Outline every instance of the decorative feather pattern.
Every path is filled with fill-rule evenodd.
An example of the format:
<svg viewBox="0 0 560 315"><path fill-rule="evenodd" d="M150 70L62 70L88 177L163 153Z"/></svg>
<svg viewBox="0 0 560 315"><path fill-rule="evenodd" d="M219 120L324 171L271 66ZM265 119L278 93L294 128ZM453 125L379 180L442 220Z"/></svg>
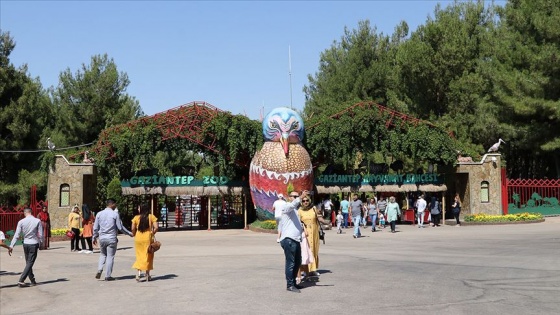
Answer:
<svg viewBox="0 0 560 315"><path fill-rule="evenodd" d="M263 135L266 141L261 149L255 153L250 166L249 180L252 198L257 211L257 215L261 220L274 218L272 207L274 201L278 199L278 193L287 196L290 183L295 191L311 190L313 186L313 170L309 154L301 144L304 128L302 119L296 112L288 108L275 108L263 119Z"/></svg>

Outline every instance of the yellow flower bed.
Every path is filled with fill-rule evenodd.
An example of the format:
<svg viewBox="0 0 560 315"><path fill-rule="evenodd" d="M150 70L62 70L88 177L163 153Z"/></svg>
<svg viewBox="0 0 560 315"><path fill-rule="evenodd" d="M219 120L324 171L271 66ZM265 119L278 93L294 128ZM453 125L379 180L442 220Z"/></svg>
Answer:
<svg viewBox="0 0 560 315"><path fill-rule="evenodd" d="M539 213L531 213L525 212L524 213L501 215L491 215L482 213L471 215L465 215L465 222L505 222L528 221L533 221L543 219L543 215Z"/></svg>
<svg viewBox="0 0 560 315"><path fill-rule="evenodd" d="M63 229L51 229L51 236L62 236L67 234L65 233L69 230L65 228ZM83 229L80 229L80 233L82 230Z"/></svg>

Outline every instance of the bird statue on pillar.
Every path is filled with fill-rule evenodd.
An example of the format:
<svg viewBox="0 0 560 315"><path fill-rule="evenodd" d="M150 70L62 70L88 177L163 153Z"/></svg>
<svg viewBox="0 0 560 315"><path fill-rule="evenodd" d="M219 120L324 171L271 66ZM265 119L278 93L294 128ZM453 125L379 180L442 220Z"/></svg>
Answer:
<svg viewBox="0 0 560 315"><path fill-rule="evenodd" d="M50 151L53 151L55 149L55 145L53 141L52 141L50 137L48 137L47 140L47 146Z"/></svg>
<svg viewBox="0 0 560 315"><path fill-rule="evenodd" d="M488 152L497 152L501 143L503 142L505 145L505 141L504 141L500 138L499 137L499 141L491 146L488 150Z"/></svg>
<svg viewBox="0 0 560 315"><path fill-rule="evenodd" d="M263 135L265 140L262 148L256 152L250 164L249 183L253 202L257 211L257 215L260 220L273 219L274 215L272 207L279 194L288 196L288 186L292 191L313 190L313 170L310 157L308 153L301 143L304 135L304 125L301 116L292 109L281 107L274 109L266 115L262 122Z"/></svg>

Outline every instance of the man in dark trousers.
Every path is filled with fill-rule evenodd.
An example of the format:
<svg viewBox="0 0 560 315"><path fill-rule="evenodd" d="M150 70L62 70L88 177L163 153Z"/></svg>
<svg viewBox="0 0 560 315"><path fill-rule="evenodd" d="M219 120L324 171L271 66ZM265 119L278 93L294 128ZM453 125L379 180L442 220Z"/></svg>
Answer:
<svg viewBox="0 0 560 315"><path fill-rule="evenodd" d="M280 220L279 230L281 231L280 244L284 251L285 255L285 275L287 283L287 290L296 293L300 293L299 287L296 283L296 279L299 268L301 264L301 237L303 229L298 215L297 210L301 202L298 193L294 191L290 193L288 201L284 206L282 210L282 216ZM301 198L308 196L308 192L303 190Z"/></svg>
<svg viewBox="0 0 560 315"><path fill-rule="evenodd" d="M26 265L20 277L18 284L19 287L24 287L28 286L25 282L28 276L32 286L37 285L33 271L33 266L37 257L39 247L43 240L43 231L41 221L33 216L31 208L24 208L24 218L19 221L10 246L10 252L13 251L14 246L22 233L23 237L23 247L26 263Z"/></svg>

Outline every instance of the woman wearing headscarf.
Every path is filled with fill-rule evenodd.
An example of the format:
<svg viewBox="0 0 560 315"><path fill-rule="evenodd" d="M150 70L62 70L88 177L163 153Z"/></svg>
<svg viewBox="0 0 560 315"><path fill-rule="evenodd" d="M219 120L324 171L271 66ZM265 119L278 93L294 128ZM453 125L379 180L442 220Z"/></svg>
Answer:
<svg viewBox="0 0 560 315"><path fill-rule="evenodd" d="M391 196L387 205L386 211L387 220L390 224L392 234L396 232L396 222L401 214L399 205L398 204L395 200L395 196Z"/></svg>
<svg viewBox="0 0 560 315"><path fill-rule="evenodd" d="M301 221L305 226L306 231L307 231L309 246L313 255L313 261L308 266L309 276L319 276L319 273L317 271L319 264L319 228L320 230L319 221L323 222L323 218L322 215L313 204L309 196L304 196L302 199L302 204L298 211L299 216Z"/></svg>
<svg viewBox="0 0 560 315"><path fill-rule="evenodd" d="M48 212L48 210L46 206L42 206L42 211L38 214L37 218L40 219L42 226L43 230L44 240L41 244L40 246L40 250L48 249L50 244L51 230L50 216Z"/></svg>
<svg viewBox="0 0 560 315"><path fill-rule="evenodd" d="M145 270L146 282L151 280L150 272L153 268L154 253L149 253L148 248L152 242L153 236L157 233L158 229L157 218L150 213L150 206L147 204L143 204L140 208L140 214L135 216L132 221L132 232L135 242L135 248L136 260L131 268L137 269L136 281L140 281L141 272Z"/></svg>

